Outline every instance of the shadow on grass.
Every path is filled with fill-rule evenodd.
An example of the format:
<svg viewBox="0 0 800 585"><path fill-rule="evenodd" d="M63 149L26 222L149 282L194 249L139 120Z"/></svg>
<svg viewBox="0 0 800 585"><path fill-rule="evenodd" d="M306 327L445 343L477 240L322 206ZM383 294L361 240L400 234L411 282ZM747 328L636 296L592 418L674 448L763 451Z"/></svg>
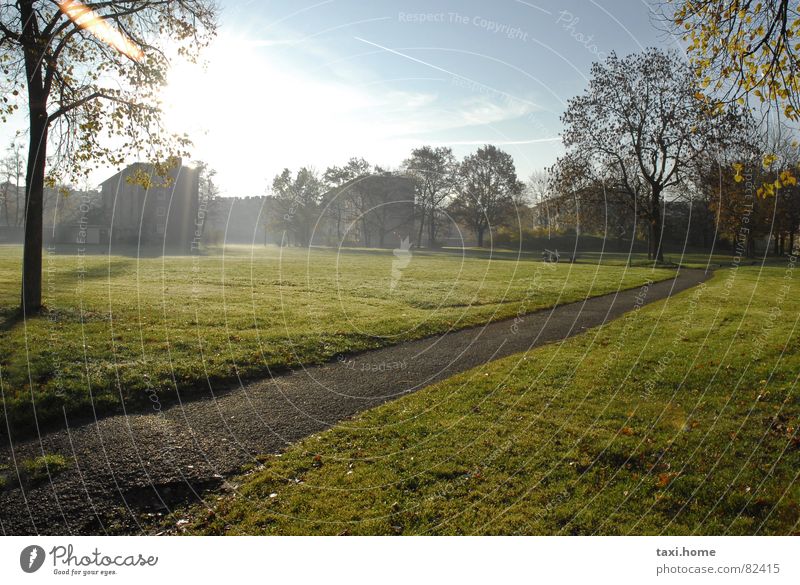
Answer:
<svg viewBox="0 0 800 585"><path fill-rule="evenodd" d="M48 252L58 256L87 256L94 257L103 256L110 257L119 256L129 258L145 258L149 259L167 256L188 256L193 255L183 246L164 247L160 246L115 245L101 244L95 245L55 244Z"/></svg>
<svg viewBox="0 0 800 585"><path fill-rule="evenodd" d="M0 331L5 331L7 332L13 330L16 326L24 321L24 315L19 307L12 308L6 307L4 308L0 308Z"/></svg>
<svg viewBox="0 0 800 585"><path fill-rule="evenodd" d="M125 268L131 269L132 265L130 259L110 259L107 263L92 266L86 268L80 273L84 281L91 280L97 280L115 276L115 272Z"/></svg>

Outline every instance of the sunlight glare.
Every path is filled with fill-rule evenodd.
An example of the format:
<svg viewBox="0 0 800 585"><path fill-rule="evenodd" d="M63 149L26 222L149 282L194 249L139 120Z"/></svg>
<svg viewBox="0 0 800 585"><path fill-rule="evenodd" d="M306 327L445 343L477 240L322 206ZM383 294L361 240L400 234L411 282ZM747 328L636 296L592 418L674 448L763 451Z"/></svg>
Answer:
<svg viewBox="0 0 800 585"><path fill-rule="evenodd" d="M134 61L140 61L144 55L142 50L132 40L110 25L103 17L98 15L90 8L78 0L61 0L57 3L61 11L78 27L89 32L97 38L111 46Z"/></svg>

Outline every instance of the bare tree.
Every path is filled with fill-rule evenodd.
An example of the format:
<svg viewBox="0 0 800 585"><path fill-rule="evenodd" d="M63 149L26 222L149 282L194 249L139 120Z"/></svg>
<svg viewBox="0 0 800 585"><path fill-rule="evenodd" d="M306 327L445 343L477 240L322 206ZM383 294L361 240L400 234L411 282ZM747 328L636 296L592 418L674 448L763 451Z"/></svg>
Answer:
<svg viewBox="0 0 800 585"><path fill-rule="evenodd" d="M732 110L723 115L714 115L695 95L698 89L694 74L677 53L649 49L620 59L613 52L605 62L593 64L589 85L584 94L570 100L562 119L564 125L563 140L568 153L556 164L556 174L576 176L573 170L577 168L596 185L602 184L601 196L621 198L649 227L649 257L663 261L661 241L664 192L690 181L693 161L713 144L721 142L729 128L737 123L738 114Z"/></svg>
<svg viewBox="0 0 800 585"><path fill-rule="evenodd" d="M6 155L0 162L0 173L2 173L2 208L6 226L20 227L24 208L23 191L21 187L22 174L24 163L22 155L22 145L15 141L9 147Z"/></svg>
<svg viewBox="0 0 800 585"><path fill-rule="evenodd" d="M437 224L437 217L452 194L457 184L458 164L451 148L424 146L413 150L411 155L403 164L405 172L414 179L417 186L416 191L416 206L419 211L419 223L417 239L417 247L422 247L422 236L426 220L428 227L428 241L430 247L434 247L436 242Z"/></svg>
<svg viewBox="0 0 800 585"><path fill-rule="evenodd" d="M556 226L552 225L551 218L553 218L550 209L553 197L553 192L550 187L549 173L547 169L535 171L530 175L525 188L527 195L528 202L532 209L531 218L531 228L536 229L546 229L549 233Z"/></svg>

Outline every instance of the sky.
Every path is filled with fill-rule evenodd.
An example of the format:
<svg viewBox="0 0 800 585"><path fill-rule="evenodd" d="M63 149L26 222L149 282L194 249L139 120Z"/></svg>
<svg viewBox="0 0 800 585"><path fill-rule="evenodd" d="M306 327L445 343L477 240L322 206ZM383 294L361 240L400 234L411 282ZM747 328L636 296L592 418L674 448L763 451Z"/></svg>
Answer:
<svg viewBox="0 0 800 585"><path fill-rule="evenodd" d="M166 123L176 132L187 132L194 142L193 159L205 161L217 171L217 184L224 196L265 195L273 177L285 167L295 170L308 165L321 172L356 155L389 169L398 167L413 148L424 144L452 146L459 158L490 142L513 154L520 178L552 164L561 153L559 118L569 98L584 91L591 62L604 59L612 49L622 56L649 46L678 46L653 23L648 0L523 1L519 0L374 0L370 2L351 0L218 0L221 10L219 36L205 52L203 66L175 62L164 94Z"/></svg>

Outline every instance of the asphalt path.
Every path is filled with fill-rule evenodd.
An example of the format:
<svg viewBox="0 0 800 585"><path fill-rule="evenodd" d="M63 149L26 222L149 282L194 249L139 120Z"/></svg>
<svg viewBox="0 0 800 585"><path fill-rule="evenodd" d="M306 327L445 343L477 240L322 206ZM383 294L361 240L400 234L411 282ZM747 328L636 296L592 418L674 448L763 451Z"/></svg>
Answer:
<svg viewBox="0 0 800 585"><path fill-rule="evenodd" d="M1 447L0 461L12 471L6 487L0 491L0 531L4 534L90 534L149 533L163 515L176 506L198 500L203 494L227 487L224 482L261 454L279 452L303 437L319 432L356 414L492 360L523 352L570 337L615 319L638 306L661 300L701 283L711 275L701 270L683 269L672 279L564 305L507 320L350 356L329 363L270 377L218 394L209 389L207 397L164 407L159 413L138 412L112 416ZM60 453L70 462L67 468L48 480L19 482L14 474L18 462L44 453Z"/></svg>

